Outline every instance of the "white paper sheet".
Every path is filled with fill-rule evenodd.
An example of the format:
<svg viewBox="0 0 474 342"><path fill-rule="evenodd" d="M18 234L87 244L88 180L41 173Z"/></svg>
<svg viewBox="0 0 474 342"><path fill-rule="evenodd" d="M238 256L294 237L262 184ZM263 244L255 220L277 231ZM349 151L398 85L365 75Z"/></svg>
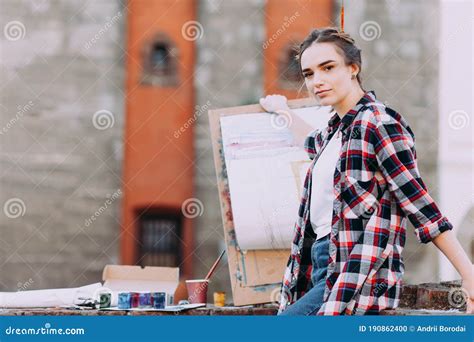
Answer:
<svg viewBox="0 0 474 342"><path fill-rule="evenodd" d="M303 181L310 161L302 146L295 145L291 132L287 129L276 129L271 122L271 115L266 113L254 113L256 114L235 115L223 117L220 120L224 151L236 236L240 248L244 250L251 249L284 249L290 247L293 234L293 229L297 214ZM325 128L330 117L329 108L325 107L321 108L310 107L294 110L295 114L299 116L315 128Z"/></svg>
<svg viewBox="0 0 474 342"><path fill-rule="evenodd" d="M75 304L79 304L84 301L79 298L92 298L102 286L101 282L76 288L49 289L11 292L0 292L0 308L17 307L29 308L40 307L48 307L71 306Z"/></svg>

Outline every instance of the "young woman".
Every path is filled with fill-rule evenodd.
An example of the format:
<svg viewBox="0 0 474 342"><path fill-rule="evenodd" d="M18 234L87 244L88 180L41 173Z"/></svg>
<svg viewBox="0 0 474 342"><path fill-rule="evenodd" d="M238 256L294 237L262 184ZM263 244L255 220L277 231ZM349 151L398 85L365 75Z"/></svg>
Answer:
<svg viewBox="0 0 474 342"><path fill-rule="evenodd" d="M467 312L473 313L474 285L474 270L471 262L451 230L453 226L441 213L425 187L417 166L413 132L400 114L377 100L374 91L365 91L360 84L361 54L350 36L333 28L313 30L300 46L298 57L307 90L324 106L332 106L334 114L324 130L314 130L291 112L284 96L271 95L259 101L266 111L291 116L290 129L298 142L304 146L312 162L306 176L289 258L282 285L279 315L313 315L376 314L385 309L396 308L399 302L404 265L401 254L405 243L407 219L413 224L417 239L422 243L433 242L448 258L460 274L467 297Z"/></svg>

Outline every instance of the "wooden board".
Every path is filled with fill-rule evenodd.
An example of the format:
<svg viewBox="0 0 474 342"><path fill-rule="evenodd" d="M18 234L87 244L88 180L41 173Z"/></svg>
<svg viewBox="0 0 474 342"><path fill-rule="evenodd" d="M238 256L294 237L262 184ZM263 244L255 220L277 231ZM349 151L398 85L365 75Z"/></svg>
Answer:
<svg viewBox="0 0 474 342"><path fill-rule="evenodd" d="M232 287L234 304L237 306L273 302L278 300L278 293L290 251L289 249L277 250L255 250L243 251L239 248L234 228L231 202L226 168L223 150L220 122L220 118L225 116L246 114L264 112L260 105L251 105L209 110L209 118L217 180L223 223L230 275ZM287 101L291 109L315 106L314 100L309 98Z"/></svg>

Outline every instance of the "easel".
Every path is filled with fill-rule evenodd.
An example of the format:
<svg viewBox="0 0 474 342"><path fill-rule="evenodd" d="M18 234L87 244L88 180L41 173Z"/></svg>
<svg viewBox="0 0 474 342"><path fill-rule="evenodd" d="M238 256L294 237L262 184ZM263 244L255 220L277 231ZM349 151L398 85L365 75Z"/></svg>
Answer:
<svg viewBox="0 0 474 342"><path fill-rule="evenodd" d="M279 290L290 251L289 249L267 250L249 250L244 252L239 248L235 233L227 174L223 152L222 139L219 119L224 116L258 113L265 113L259 104L210 110L208 111L214 158L225 238L231 282L232 286L234 305L239 306L244 305L275 302L279 301ZM288 105L292 109L316 106L314 100L309 98L288 101Z"/></svg>

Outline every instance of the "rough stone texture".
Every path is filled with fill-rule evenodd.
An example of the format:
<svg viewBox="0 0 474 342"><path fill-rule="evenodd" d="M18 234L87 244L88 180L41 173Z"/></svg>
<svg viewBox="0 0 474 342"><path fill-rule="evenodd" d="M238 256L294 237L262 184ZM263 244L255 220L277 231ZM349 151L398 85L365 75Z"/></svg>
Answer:
<svg viewBox="0 0 474 342"><path fill-rule="evenodd" d="M442 310L448 308L454 308L465 309L465 305L457 306L463 303L464 299L461 298L462 292L460 288L461 284L461 281L454 281L452 282L444 282L437 284L430 283L420 284L417 289L415 307L421 309Z"/></svg>
<svg viewBox="0 0 474 342"><path fill-rule="evenodd" d="M244 1L201 1L198 10L198 18L204 29L204 37L197 41L198 52L195 79L198 106L203 107L209 101L210 109L256 103L263 93L262 54L261 48L264 38L264 1L246 0ZM195 194L204 204L204 215L196 220L196 244L195 275L201 277L205 275L224 246L224 236L211 143L208 115L207 111L198 118L195 130L196 166L195 164L196 183ZM232 301L232 295L227 260L223 259L209 286L209 296L215 291L226 291L227 301Z"/></svg>
<svg viewBox="0 0 474 342"><path fill-rule="evenodd" d="M410 308L408 307L414 308L416 304L418 287L415 285L404 285L403 288L402 294L400 300L399 307L406 308Z"/></svg>
<svg viewBox="0 0 474 342"><path fill-rule="evenodd" d="M1 239L0 244L0 289L12 291L39 288L75 286L100 281L104 264L118 262L119 212L120 198L115 198L105 211L99 214L95 222L88 226L86 222L120 187L122 152L124 64L123 60L125 12L120 18L113 19L122 8L119 1L82 2L66 1L28 1L2 0L0 15L0 26L2 30L13 22L21 39L10 41L4 33L0 37L0 77L2 81L0 94L0 189L0 204L3 208L9 199L19 198L24 204L17 202L25 215L15 218L8 217L4 209L0 216ZM94 112L106 110L113 114L114 124L110 128L102 130L95 128L93 121ZM90 47L85 46L108 22L112 23ZM19 111L27 105L29 110Z"/></svg>

